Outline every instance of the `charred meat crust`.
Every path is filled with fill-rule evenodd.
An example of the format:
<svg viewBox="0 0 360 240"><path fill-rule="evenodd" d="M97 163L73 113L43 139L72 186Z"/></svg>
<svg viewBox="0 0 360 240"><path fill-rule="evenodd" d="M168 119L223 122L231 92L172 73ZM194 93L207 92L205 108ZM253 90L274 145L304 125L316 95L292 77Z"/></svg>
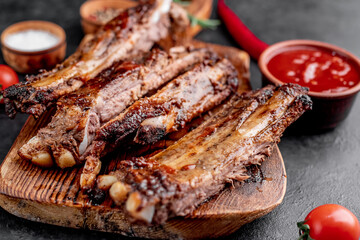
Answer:
<svg viewBox="0 0 360 240"><path fill-rule="evenodd" d="M215 59L213 58L197 65L191 70L175 79L153 96L139 100L118 116L100 128L92 145L89 147L85 156L88 156L84 168L88 173L81 176L81 187L84 189L92 187L93 183L85 178L94 179L98 172L91 173L86 168L96 165L100 162L100 157L113 150L122 143L126 137L138 131L135 139L137 142L150 143L154 143L163 137L168 133L178 130L193 119L217 105L227 98L231 93L236 91L238 83L237 80L237 73L231 63L226 59ZM150 131L145 133L146 127ZM154 133L158 135L152 135L149 132Z"/></svg>
<svg viewBox="0 0 360 240"><path fill-rule="evenodd" d="M311 109L311 101L306 94L307 90L297 85L287 84L273 90L272 87L235 97L221 111L167 149L150 158L137 158L122 161L119 170L113 175L118 175L118 179L131 187L126 203L127 209L132 217L138 220L143 220L157 224L165 222L170 217L187 215L199 204L225 187L226 182L237 180L244 180L248 177L246 167L255 164L261 164L265 157L269 155L271 148L279 141L283 131L305 111ZM183 168L185 164L195 164L195 167ZM136 198L139 203L135 205L128 204Z"/></svg>
<svg viewBox="0 0 360 240"><path fill-rule="evenodd" d="M24 159L32 160L37 154L48 153L51 160L55 160L56 165L63 167L69 167L69 165L65 166L58 161L64 153L70 154L67 158L73 158L73 164L78 163L80 158L79 144L83 141L85 128L89 137L95 134L95 130L100 127L100 121L96 114L91 111L96 101L96 96L102 88L112 81L119 80L132 73L141 66L133 62L117 62L93 79L89 81L87 86L81 88L75 92L59 99L57 103L57 110L49 124L45 127L40 129L36 135L19 149L18 154ZM87 124L91 125L91 128L86 129Z"/></svg>
<svg viewBox="0 0 360 240"><path fill-rule="evenodd" d="M200 64L188 72L174 80L156 94L149 98L142 99L135 103L117 118L111 121L101 128L97 137L98 140L113 142L117 145L129 134L133 132L138 131L136 136L137 142L144 144L154 143L161 138L167 133L178 130L195 117L217 105L237 89L237 72L228 60L223 59L219 61L208 61ZM151 120L158 123L144 122ZM217 69L211 73L212 68ZM148 129L152 134L146 132Z"/></svg>
<svg viewBox="0 0 360 240"><path fill-rule="evenodd" d="M166 4L171 5L169 1L148 0L133 8L128 9L112 20L99 30L95 36L84 44L71 56L61 64L50 71L45 71L35 76L26 77L26 83L20 83L6 89L3 94L5 101L6 113L13 118L18 111L27 113L38 117L61 96L68 94L80 88L85 82L94 77L104 69L110 66L114 61L127 59L142 52L147 52L156 41L166 36L168 30L169 24L168 7L162 6L162 4Z"/></svg>
<svg viewBox="0 0 360 240"><path fill-rule="evenodd" d="M156 48L137 62L118 62L102 72L95 78L88 81L87 85L68 95L59 99L57 106L57 110L51 121L46 127L39 130L35 138L33 138L19 150L19 155L25 159L31 160L40 154L46 154L49 163L51 161L50 156L54 159L56 164L61 167L71 167L71 164L77 164L82 162L84 152L93 139L96 131L101 125L118 114L138 99L153 90L158 88L163 84L195 64L204 60L215 58L215 56L209 49L203 48L198 49L181 47L177 47L170 50L169 54ZM62 164L64 156L66 156L68 164ZM42 155L44 160L46 155Z"/></svg>

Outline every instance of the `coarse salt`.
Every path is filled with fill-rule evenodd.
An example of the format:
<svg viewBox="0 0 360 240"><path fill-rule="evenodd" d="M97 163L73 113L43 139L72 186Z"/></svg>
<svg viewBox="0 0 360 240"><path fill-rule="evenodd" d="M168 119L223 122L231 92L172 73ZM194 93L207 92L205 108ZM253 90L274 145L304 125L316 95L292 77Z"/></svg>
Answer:
<svg viewBox="0 0 360 240"><path fill-rule="evenodd" d="M45 50L52 47L56 45L60 40L57 36L47 31L41 30L29 29L31 30L19 31L11 34L5 38L5 44L12 48L20 51L24 51L28 52Z"/></svg>

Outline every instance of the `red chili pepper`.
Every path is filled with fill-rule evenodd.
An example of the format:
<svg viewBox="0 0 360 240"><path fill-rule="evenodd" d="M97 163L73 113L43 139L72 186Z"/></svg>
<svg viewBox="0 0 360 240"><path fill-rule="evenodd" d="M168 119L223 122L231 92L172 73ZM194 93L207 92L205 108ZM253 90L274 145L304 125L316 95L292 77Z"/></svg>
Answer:
<svg viewBox="0 0 360 240"><path fill-rule="evenodd" d="M257 60L261 54L268 46L268 45L255 36L241 20L225 3L224 0L219 0L217 7L218 13L230 33L240 46L250 54L250 56Z"/></svg>

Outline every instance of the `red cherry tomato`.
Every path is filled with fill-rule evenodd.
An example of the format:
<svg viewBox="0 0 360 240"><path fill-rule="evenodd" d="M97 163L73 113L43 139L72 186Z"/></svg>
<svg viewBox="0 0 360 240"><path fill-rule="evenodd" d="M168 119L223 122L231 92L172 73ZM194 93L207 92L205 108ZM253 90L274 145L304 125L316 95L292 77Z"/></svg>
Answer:
<svg viewBox="0 0 360 240"><path fill-rule="evenodd" d="M358 220L354 214L346 208L342 206L335 204L325 204L314 209L308 214L303 222L298 223L298 227L299 227L302 234L299 239L304 239L311 240L309 239L320 240L359 240L360 236L360 225Z"/></svg>
<svg viewBox="0 0 360 240"><path fill-rule="evenodd" d="M0 83L1 87L0 90L3 90L14 84L19 83L19 79L17 74L16 73L13 69L6 65L0 64ZM3 103L3 100L1 94L0 97L0 103Z"/></svg>

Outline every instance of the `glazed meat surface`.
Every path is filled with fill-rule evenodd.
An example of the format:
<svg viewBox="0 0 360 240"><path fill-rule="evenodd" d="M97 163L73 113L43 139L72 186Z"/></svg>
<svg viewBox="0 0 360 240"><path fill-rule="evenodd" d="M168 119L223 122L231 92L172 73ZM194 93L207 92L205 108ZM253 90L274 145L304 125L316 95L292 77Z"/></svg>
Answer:
<svg viewBox="0 0 360 240"><path fill-rule="evenodd" d="M169 132L176 131L195 117L217 105L233 92L237 89L237 72L232 65L227 59L222 59L199 64L193 69L175 79L153 96L141 99L131 106L123 113L103 126L98 134L97 139L109 142L113 142L118 145L130 134L136 132L135 142L143 144L150 144L155 142L161 138Z"/></svg>
<svg viewBox="0 0 360 240"><path fill-rule="evenodd" d="M30 160L39 165L47 167L52 165L52 159L54 159L56 164L61 168L70 167L82 161L82 156L94 137L95 133L99 127L117 115L134 102L151 91L156 89L165 83L194 65L206 59L210 59L213 54L209 49L202 48L198 49L194 49L190 47L173 47L169 53L156 49L152 50L151 54L140 63L128 62L117 63L105 70L97 77L89 81L87 86L81 88L73 93L61 98L58 103L57 111L48 126L42 129L26 144L19 150L19 154L22 158Z"/></svg>
<svg viewBox="0 0 360 240"><path fill-rule="evenodd" d="M151 157L145 158L137 158L121 161L119 169L106 176L101 176L98 182L99 188L104 188L104 182L111 183L110 195L116 204L121 205L125 202L125 208L132 218L150 223L164 223L168 218L187 215L208 198L218 193L230 182L235 180L240 181L248 178L246 167L255 164L260 164L269 155L274 144L278 142L284 130L304 112L311 108L312 102L306 94L308 90L292 83L275 88L269 87L239 96L235 95L222 109L174 144L163 151Z"/></svg>
<svg viewBox="0 0 360 240"><path fill-rule="evenodd" d="M236 91L238 85L237 72L231 63L227 59L215 60L208 60L196 66L192 69L175 79L151 97L141 99L128 108L127 110L103 126L97 134L95 140L90 148L90 155L87 159L81 179L81 186L84 188L90 188L100 167L100 162L99 158L107 152L120 146L129 135L135 135L134 141L143 144L147 144L154 143L169 133L176 131L183 127L193 119L217 105L227 98L231 93ZM97 166L95 172L90 170Z"/></svg>
<svg viewBox="0 0 360 240"><path fill-rule="evenodd" d="M89 81L87 86L81 88L73 93L59 99L57 106L57 111L48 125L38 131L38 133L19 149L18 153L22 159L31 160L33 163L43 167L52 167L54 158L57 165L63 168L71 166L75 164L81 153L81 146L92 140L92 136L100 126L100 120L96 111L96 100L101 97L101 93L107 90L107 86L116 84L121 85L123 79L130 75L139 65L129 62L115 64L95 78Z"/></svg>
<svg viewBox="0 0 360 240"><path fill-rule="evenodd" d="M109 67L116 61L130 59L143 52L147 52L152 48L153 44L166 36L170 25L168 12L171 4L171 0L147 0L137 6L126 10L109 22L102 28L89 40L84 44L71 56L61 64L52 70L40 73L39 75L28 77L26 82L17 84L6 89L3 94L7 113L10 117L14 117L17 111L28 113L38 117L46 110L48 106L54 103L57 99L78 89L89 80L95 77L103 70Z"/></svg>

